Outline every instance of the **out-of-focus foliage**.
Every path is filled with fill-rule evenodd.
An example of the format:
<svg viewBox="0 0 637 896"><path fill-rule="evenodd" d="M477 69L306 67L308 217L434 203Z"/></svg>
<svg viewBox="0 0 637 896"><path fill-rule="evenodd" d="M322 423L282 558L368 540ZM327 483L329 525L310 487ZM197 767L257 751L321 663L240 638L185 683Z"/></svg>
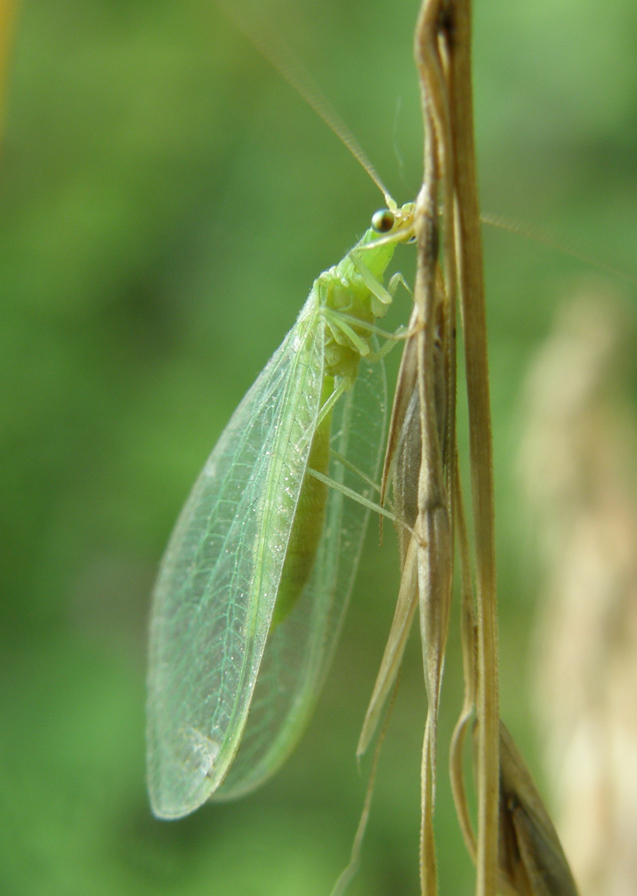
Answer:
<svg viewBox="0 0 637 896"><path fill-rule="evenodd" d="M233 408L290 326L316 274L343 256L381 201L370 182L320 121L216 9L204 0L137 2L122 0L23 0L14 21L0 163L1 439L0 797L4 822L0 848L0 891L9 895L48 894L325 894L346 862L365 788L353 758L357 737L393 610L398 578L397 549L389 534L381 551L373 527L343 640L315 720L289 764L269 785L242 802L206 808L180 823L156 823L148 813L143 764L145 625L154 571L181 503ZM570 0L521 4L492 0L475 4L476 119L483 206L491 212L531 220L619 268L635 273L637 100L637 9L631 0L612 0L600 11ZM527 706L525 656L533 587L511 475L518 391L529 358L567 281L588 272L581 264L511 233L485 232L499 539L503 714L523 746L534 746ZM411 41L418 3L305 1L272 4L273 17L374 160L399 201L418 190L422 137ZM352 893L417 893L419 753L425 709L419 646L409 650L381 768L362 868ZM437 811L442 892L469 893L471 874L441 771ZM443 750L460 703L457 640L453 618L440 735ZM395 323L408 319L408 296L397 302ZM397 262L408 275L413 263L407 247Z"/></svg>
<svg viewBox="0 0 637 896"><path fill-rule="evenodd" d="M635 307L618 301L611 291L589 283L558 303L549 335L531 362L523 391L524 422L518 466L541 565L537 612L535 696L541 743L560 830L583 895L632 896L637 878L637 781L634 771L637 747L637 453L635 403L626 386L635 370ZM554 389L557 376L562 388Z"/></svg>

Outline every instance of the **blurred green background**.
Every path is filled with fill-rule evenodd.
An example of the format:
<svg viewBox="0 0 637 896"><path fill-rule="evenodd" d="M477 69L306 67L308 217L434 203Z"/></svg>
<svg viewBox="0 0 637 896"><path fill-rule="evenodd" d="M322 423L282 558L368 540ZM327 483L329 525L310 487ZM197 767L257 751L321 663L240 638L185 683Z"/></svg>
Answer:
<svg viewBox="0 0 637 896"><path fill-rule="evenodd" d="M315 275L341 258L382 202L375 188L325 126L213 5L202 0L23 1L16 10L5 94L0 196L1 532L0 775L0 891L4 894L229 894L326 895L347 861L366 786L353 753L390 622L398 580L395 546L389 534L382 551L373 525L342 641L313 724L288 764L265 788L240 802L204 808L182 822L160 823L150 816L144 781L144 690L146 623L154 573L180 505L231 412L291 325ZM588 6L571 0L524 3L476 2L474 51L478 154L483 208L546 228L607 263L635 275L637 184L637 6L630 0ZM496 467L503 712L541 778L526 692L527 642L534 592L513 473L521 381L559 298L588 268L519 234L484 229ZM399 202L415 196L421 172L422 132L411 44L418 0L389 4L384 0L289 0L272 8L272 19L354 131ZM351 887L352 894L418 893L419 754L425 710L419 640L413 637L384 750L360 874ZM442 893L470 894L472 874L455 822L446 776L445 746L462 698L456 627L452 629L447 659L437 813ZM413 254L405 247L397 262L410 280ZM409 300L401 296L394 323L407 320Z"/></svg>

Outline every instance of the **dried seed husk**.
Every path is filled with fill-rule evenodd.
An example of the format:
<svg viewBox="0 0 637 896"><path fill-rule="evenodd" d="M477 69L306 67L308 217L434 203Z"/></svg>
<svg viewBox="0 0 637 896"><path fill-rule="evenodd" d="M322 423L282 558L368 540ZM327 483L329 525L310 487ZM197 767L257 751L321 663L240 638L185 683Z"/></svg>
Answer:
<svg viewBox="0 0 637 896"><path fill-rule="evenodd" d="M501 890L509 896L578 896L577 888L554 826L536 788L529 770L504 723L500 722L499 746L500 764L499 835L498 863Z"/></svg>

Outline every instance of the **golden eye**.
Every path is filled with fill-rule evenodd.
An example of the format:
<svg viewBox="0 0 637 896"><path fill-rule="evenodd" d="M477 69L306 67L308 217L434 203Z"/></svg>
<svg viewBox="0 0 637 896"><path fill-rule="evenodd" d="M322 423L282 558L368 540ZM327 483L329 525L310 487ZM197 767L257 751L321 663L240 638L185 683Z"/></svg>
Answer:
<svg viewBox="0 0 637 896"><path fill-rule="evenodd" d="M373 214L371 221L372 227L379 233L386 233L392 230L396 220L395 215L390 209L381 209Z"/></svg>

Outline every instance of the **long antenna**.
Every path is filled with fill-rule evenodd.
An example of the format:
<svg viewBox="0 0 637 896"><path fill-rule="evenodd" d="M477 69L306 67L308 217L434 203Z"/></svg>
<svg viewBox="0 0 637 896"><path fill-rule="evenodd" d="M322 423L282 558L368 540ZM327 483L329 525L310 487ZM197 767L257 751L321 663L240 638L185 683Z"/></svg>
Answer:
<svg viewBox="0 0 637 896"><path fill-rule="evenodd" d="M258 12L251 10L251 19L250 26L237 15L236 7L223 0L218 5L233 24L253 45L264 58L305 101L338 138L374 182L383 195L387 206L391 209L396 208L396 204L376 170L361 146L307 70L286 44L269 19L263 14L261 5L257 4Z"/></svg>
<svg viewBox="0 0 637 896"><path fill-rule="evenodd" d="M502 216L498 216L483 212L480 216L481 222L493 227L515 233L555 250L578 261L616 277L624 280L632 285L637 285L637 278L633 275L625 272L593 256L574 247L547 229Z"/></svg>

